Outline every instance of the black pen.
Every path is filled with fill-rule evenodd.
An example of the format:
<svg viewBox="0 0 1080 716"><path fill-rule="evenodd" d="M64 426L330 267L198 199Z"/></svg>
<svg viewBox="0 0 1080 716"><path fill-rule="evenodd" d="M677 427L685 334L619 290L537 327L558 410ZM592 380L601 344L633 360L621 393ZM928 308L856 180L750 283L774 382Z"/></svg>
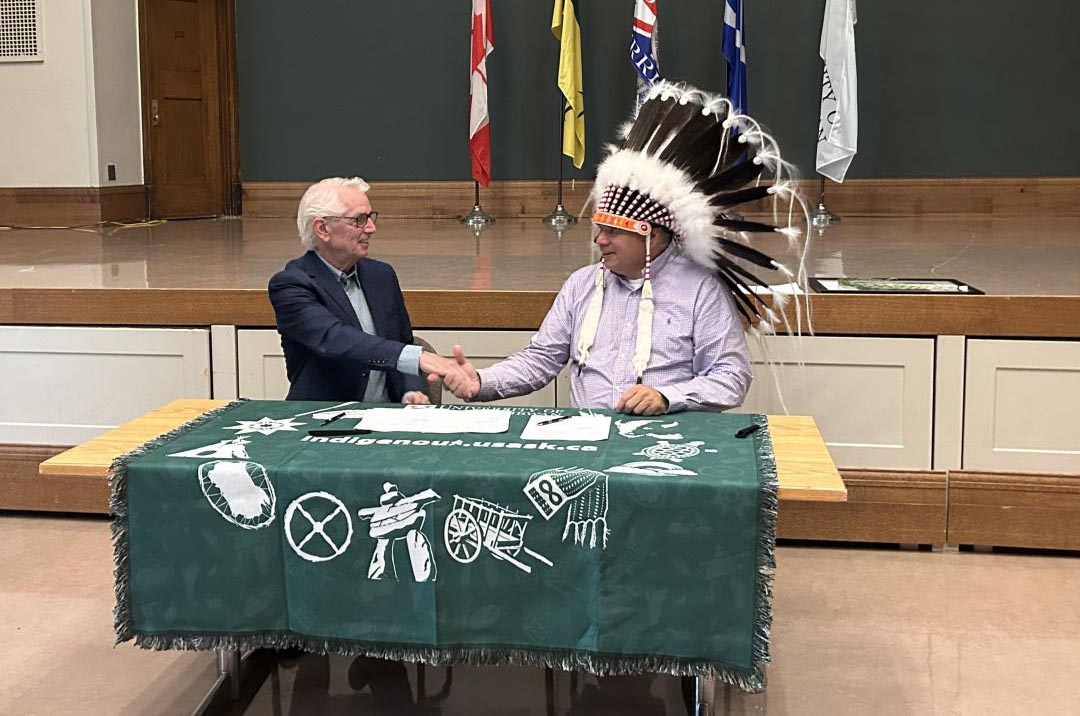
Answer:
<svg viewBox="0 0 1080 716"><path fill-rule="evenodd" d="M760 424L753 424L739 430L735 433L735 438L746 438L754 432L760 429L763 426Z"/></svg>
<svg viewBox="0 0 1080 716"><path fill-rule="evenodd" d="M536 425L543 426L569 419L574 416L568 415L562 415L549 419L538 422Z"/></svg>
<svg viewBox="0 0 1080 716"><path fill-rule="evenodd" d="M373 431L366 429L355 429L328 429L324 430L316 429L309 430L307 434L314 437L339 437L344 436L367 435Z"/></svg>
<svg viewBox="0 0 1080 716"><path fill-rule="evenodd" d="M345 412L341 412L321 422L319 426L324 426L329 424L345 416L346 414Z"/></svg>

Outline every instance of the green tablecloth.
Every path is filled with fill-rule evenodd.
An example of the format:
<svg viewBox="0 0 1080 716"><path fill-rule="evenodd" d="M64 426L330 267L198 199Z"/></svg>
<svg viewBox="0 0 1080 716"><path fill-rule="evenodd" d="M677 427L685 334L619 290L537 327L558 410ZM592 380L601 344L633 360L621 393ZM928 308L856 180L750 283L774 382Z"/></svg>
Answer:
<svg viewBox="0 0 1080 716"><path fill-rule="evenodd" d="M762 689L768 653L777 486L771 446L764 416L686 413L647 419L613 414L609 437L601 442L521 440L529 416L562 411L512 408L509 431L502 434L374 433L352 437L314 438L308 435L328 413L341 412L329 404L246 400L208 414L117 460L112 471L118 638L151 648L284 647L439 663L522 663L612 673L712 674L750 690ZM733 434L752 423L763 427L742 440ZM328 427L351 427L355 420L341 420Z"/></svg>

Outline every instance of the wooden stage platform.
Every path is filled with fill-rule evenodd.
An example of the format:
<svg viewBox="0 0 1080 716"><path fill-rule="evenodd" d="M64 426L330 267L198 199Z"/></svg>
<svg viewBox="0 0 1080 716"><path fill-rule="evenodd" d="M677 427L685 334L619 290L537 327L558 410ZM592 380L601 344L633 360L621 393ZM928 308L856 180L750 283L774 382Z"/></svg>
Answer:
<svg viewBox="0 0 1080 716"><path fill-rule="evenodd" d="M268 277L301 251L293 222L287 219L217 219L168 222L154 226L86 232L21 230L0 232L0 323L35 325L201 325L274 326L273 315L264 291ZM955 277L984 290L986 296L813 296L812 305L816 333L892 335L979 335L1080 338L1080 218L975 218L849 218L814 239L807 269L811 275ZM536 219L504 219L477 237L455 221L386 219L373 240L371 255L396 266L415 326L422 328L529 329L537 327L563 280L576 269L592 261L588 226L578 224L559 238ZM779 236L759 244L774 256L786 250Z"/></svg>

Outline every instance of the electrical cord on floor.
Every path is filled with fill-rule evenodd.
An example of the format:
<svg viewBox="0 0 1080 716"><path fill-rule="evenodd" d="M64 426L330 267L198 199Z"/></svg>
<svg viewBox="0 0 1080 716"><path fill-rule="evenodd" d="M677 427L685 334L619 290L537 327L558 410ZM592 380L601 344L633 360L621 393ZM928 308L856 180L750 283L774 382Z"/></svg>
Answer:
<svg viewBox="0 0 1080 716"><path fill-rule="evenodd" d="M105 221L82 225L68 226L40 226L18 225L0 225L0 231L25 230L66 230L90 233L98 233L99 229L107 227L114 227L109 233L109 235L125 229L148 227L166 223L171 219L160 219L142 220L133 222L111 221Z"/></svg>

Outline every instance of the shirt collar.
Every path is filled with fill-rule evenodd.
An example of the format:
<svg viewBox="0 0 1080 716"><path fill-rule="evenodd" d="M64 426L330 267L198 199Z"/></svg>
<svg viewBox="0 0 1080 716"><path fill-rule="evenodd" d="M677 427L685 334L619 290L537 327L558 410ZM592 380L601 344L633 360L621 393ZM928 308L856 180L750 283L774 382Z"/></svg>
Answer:
<svg viewBox="0 0 1080 716"><path fill-rule="evenodd" d="M334 275L339 281L345 276L353 277L357 276L357 267L355 264L349 272L343 272L332 265L319 253L315 250L315 254Z"/></svg>

